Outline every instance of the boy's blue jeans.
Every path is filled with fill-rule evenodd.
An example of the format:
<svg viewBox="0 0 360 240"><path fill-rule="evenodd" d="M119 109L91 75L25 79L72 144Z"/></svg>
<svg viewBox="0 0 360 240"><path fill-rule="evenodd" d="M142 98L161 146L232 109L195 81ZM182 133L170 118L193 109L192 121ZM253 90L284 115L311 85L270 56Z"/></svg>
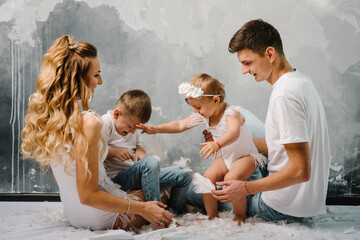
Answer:
<svg viewBox="0 0 360 240"><path fill-rule="evenodd" d="M160 191L171 188L170 198L167 204L169 209L171 209L175 214L180 214L186 199L186 194L191 181L191 177L188 173L183 171L179 166L172 166L164 168L160 168L158 159L149 156L140 160L128 169L119 173L116 177L112 179L115 183L121 185L121 189L125 191L142 189L144 193L146 201L152 201L154 200L161 201L161 196Z"/></svg>
<svg viewBox="0 0 360 240"><path fill-rule="evenodd" d="M285 220L289 220L302 221L303 218L296 217L283 214L277 211L266 205L266 203L262 200L261 196L261 192L254 195L247 196L247 217L257 216L266 221ZM196 207L200 208L200 210L205 211L205 206L204 206L202 194L195 193L193 184L189 188L186 198L187 203ZM267 176L264 169L261 173L258 167L253 174L247 181L252 181L260 178L263 176ZM219 201L218 204L218 211L233 211L232 204L224 203Z"/></svg>

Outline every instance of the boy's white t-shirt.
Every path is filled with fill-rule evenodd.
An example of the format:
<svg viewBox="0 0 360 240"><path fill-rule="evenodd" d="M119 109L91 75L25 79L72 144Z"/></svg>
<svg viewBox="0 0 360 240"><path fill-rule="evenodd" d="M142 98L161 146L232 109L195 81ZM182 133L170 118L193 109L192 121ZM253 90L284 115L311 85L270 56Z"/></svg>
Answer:
<svg viewBox="0 0 360 240"><path fill-rule="evenodd" d="M281 213L293 216L302 217L306 217L313 216L325 213L325 204L328 181L330 161L330 148L327 124L324 108L320 98L310 78L298 71L285 74L279 78L273 86L273 90L270 99L265 125L265 136L268 149L268 169L270 175L284 168L290 162L283 144L309 142L311 161L311 176L309 181L297 184L278 190L263 192L262 199L267 205Z"/></svg>
<svg viewBox="0 0 360 240"><path fill-rule="evenodd" d="M140 131L136 130L134 134L129 133L125 136L120 135L117 131L113 120L109 111L102 116L103 124L101 133L107 143L109 148L125 148L131 150L135 155L136 146L141 144L139 142ZM116 158L107 158L105 162L104 162L108 176L112 179L120 172L124 171L131 167L134 163L133 159L129 159L125 161L121 161L120 159Z"/></svg>

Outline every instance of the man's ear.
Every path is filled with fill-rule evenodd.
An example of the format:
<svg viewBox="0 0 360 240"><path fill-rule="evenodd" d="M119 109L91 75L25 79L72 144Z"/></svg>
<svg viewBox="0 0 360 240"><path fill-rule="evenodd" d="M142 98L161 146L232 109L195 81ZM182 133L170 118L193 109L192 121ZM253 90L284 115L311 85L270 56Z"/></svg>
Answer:
<svg viewBox="0 0 360 240"><path fill-rule="evenodd" d="M213 96L213 100L216 105L217 103L217 105L221 103L221 100L219 96Z"/></svg>
<svg viewBox="0 0 360 240"><path fill-rule="evenodd" d="M269 59L272 64L275 60L276 55L276 51L275 48L270 46L271 47L268 47L265 51L265 56L269 58Z"/></svg>
<svg viewBox="0 0 360 240"><path fill-rule="evenodd" d="M113 114L114 119L118 119L121 115L121 110L119 109L114 109Z"/></svg>

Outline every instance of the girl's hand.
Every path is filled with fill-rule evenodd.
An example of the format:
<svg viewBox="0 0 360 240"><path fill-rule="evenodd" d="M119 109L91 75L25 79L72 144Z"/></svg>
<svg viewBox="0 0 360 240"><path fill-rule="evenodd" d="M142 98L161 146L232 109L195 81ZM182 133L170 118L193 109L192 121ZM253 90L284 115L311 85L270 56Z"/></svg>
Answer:
<svg viewBox="0 0 360 240"><path fill-rule="evenodd" d="M143 218L155 226L163 226L168 227L171 222L173 218L173 214L172 214L164 209L164 208L168 206L158 201L152 201L148 202L144 202L145 206L144 210L141 215Z"/></svg>
<svg viewBox="0 0 360 240"><path fill-rule="evenodd" d="M213 141L211 142L206 142L199 144L202 146L204 146L200 152L200 156L203 157L207 152L205 159L209 159L207 158L212 154L213 154L213 158L215 161L217 154L218 149L219 151L219 147L217 143Z"/></svg>
<svg viewBox="0 0 360 240"><path fill-rule="evenodd" d="M141 129L142 131L142 133L153 134L157 134L158 132L158 128L157 130L156 126L148 126L141 123L137 125L136 126L137 129Z"/></svg>

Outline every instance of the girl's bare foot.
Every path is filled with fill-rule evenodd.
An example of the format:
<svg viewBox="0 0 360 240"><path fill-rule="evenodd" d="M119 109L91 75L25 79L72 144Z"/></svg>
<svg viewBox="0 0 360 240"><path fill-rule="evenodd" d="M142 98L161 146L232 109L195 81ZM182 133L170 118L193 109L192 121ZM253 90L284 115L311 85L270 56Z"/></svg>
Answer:
<svg viewBox="0 0 360 240"><path fill-rule="evenodd" d="M239 226L243 225L241 224L244 223L246 220L246 218L238 216L239 217L235 216L233 219L233 221L238 223Z"/></svg>
<svg viewBox="0 0 360 240"><path fill-rule="evenodd" d="M216 217L212 217L206 216L208 217L202 217L196 218L197 221L210 220L214 219Z"/></svg>

